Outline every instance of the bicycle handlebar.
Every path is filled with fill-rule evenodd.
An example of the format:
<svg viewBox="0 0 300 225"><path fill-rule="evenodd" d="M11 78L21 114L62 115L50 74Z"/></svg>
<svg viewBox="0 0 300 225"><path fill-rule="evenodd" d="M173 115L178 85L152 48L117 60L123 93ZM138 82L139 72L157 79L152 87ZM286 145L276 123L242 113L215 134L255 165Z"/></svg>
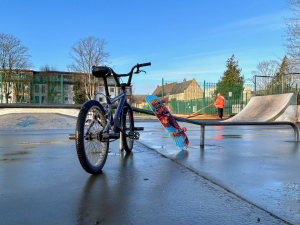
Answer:
<svg viewBox="0 0 300 225"><path fill-rule="evenodd" d="M128 74L118 74L116 73L112 70L111 70L114 77L116 81L118 87L119 85L120 87L120 84L117 78L120 77L122 77L129 76L128 83L127 81L127 86L130 86L131 83L131 79L133 74L134 69L138 68L137 69L138 72L140 67L151 66L151 62L147 62L149 63L144 63L135 65Z"/></svg>
<svg viewBox="0 0 300 225"><path fill-rule="evenodd" d="M138 64L137 65L138 67L151 66L151 62L148 63Z"/></svg>

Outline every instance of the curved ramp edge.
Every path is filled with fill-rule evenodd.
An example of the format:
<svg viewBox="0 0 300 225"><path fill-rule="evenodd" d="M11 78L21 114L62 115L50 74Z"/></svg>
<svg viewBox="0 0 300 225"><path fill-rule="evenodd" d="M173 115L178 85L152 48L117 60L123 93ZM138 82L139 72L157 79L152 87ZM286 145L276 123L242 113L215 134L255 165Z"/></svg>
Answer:
<svg viewBox="0 0 300 225"><path fill-rule="evenodd" d="M282 115L287 108L297 97L296 93L287 93L285 94L280 94L260 96L255 96L251 98L249 102L242 111L235 116L231 118L226 120L226 122L243 121L253 121L258 122L273 121L277 119L278 117Z"/></svg>

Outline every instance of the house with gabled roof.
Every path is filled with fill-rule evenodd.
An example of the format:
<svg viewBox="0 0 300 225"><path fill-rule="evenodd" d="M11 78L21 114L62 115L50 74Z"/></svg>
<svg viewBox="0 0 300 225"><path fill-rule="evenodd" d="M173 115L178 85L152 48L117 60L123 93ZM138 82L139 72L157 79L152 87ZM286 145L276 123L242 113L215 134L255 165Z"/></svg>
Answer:
<svg viewBox="0 0 300 225"><path fill-rule="evenodd" d="M174 82L170 83L165 83L163 87L164 97L164 98L168 98L169 94L172 89L177 83L178 82ZM162 97L162 86L158 85L157 86L157 87L153 93L151 94L159 97Z"/></svg>
<svg viewBox="0 0 300 225"><path fill-rule="evenodd" d="M194 99L203 98L203 91L200 86L195 79L195 78L189 81L186 81L185 77L183 81L184 82L178 83L177 83L172 89L169 94L169 99L177 98L175 99L178 100L189 100Z"/></svg>
<svg viewBox="0 0 300 225"><path fill-rule="evenodd" d="M147 95L132 95L132 100L131 105L138 108L144 108L145 105L148 104L145 99Z"/></svg>

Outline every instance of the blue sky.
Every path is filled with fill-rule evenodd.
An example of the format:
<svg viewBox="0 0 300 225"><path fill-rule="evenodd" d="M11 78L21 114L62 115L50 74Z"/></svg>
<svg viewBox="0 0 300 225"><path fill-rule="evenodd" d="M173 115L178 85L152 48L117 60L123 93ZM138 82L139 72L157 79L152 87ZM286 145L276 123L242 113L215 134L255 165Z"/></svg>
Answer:
<svg viewBox="0 0 300 225"><path fill-rule="evenodd" d="M212 1L188 0L183 1L155 0L150 1L116 0L105 1L101 0L25 0L0 0L0 33L11 34L20 39L24 45L28 47L35 70L47 64L55 67L61 71L67 71L66 66L73 61L69 58L70 47L81 38L92 36L108 41L105 50L111 54L109 58L117 73L127 73L135 63L151 62L153 66L145 68L148 74L140 74L133 77L135 94L143 94L152 93L163 77L166 82L188 80L195 78L199 82L217 82L223 74L227 60L234 54L246 79L252 79L251 71L255 70L258 63L264 60L277 59L284 56L283 38L285 25L283 17L288 17L290 13L286 9L287 4L285 0L255 0L249 1L233 0L229 1L219 0Z"/></svg>

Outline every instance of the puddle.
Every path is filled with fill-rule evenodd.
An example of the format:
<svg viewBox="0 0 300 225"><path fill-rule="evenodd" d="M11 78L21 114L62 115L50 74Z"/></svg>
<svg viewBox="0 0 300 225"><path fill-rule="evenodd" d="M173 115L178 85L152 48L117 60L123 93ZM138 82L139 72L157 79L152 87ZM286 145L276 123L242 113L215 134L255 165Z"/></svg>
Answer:
<svg viewBox="0 0 300 225"><path fill-rule="evenodd" d="M2 160L3 162L14 161L23 160L21 159L17 159L13 158L11 159L3 158L5 159L0 159L0 163Z"/></svg>
<svg viewBox="0 0 300 225"><path fill-rule="evenodd" d="M9 156L10 155L21 155L30 154L33 152L27 151L18 151L16 152L4 153L3 155Z"/></svg>
<svg viewBox="0 0 300 225"><path fill-rule="evenodd" d="M26 142L16 143L19 144L23 145L36 144L60 144L66 142L64 141L46 141L44 142Z"/></svg>
<svg viewBox="0 0 300 225"><path fill-rule="evenodd" d="M154 148L159 149L163 149L170 148L170 145L169 147L157 145L158 146L151 146Z"/></svg>
<svg viewBox="0 0 300 225"><path fill-rule="evenodd" d="M110 156L116 156L121 154L118 153L113 153L111 152L107 154Z"/></svg>
<svg viewBox="0 0 300 225"><path fill-rule="evenodd" d="M238 138L245 138L245 135L215 135L213 136L205 136L205 139L223 139Z"/></svg>
<svg viewBox="0 0 300 225"><path fill-rule="evenodd" d="M216 139L220 139L235 138L244 138L244 136L242 135L215 135Z"/></svg>
<svg viewBox="0 0 300 225"><path fill-rule="evenodd" d="M200 145L200 149L203 150L208 150L217 149L224 148L222 146L210 145L204 145L204 147L201 147Z"/></svg>
<svg viewBox="0 0 300 225"><path fill-rule="evenodd" d="M175 157L177 159L182 159L188 157L189 153L187 150L183 150L179 152L178 152Z"/></svg>

